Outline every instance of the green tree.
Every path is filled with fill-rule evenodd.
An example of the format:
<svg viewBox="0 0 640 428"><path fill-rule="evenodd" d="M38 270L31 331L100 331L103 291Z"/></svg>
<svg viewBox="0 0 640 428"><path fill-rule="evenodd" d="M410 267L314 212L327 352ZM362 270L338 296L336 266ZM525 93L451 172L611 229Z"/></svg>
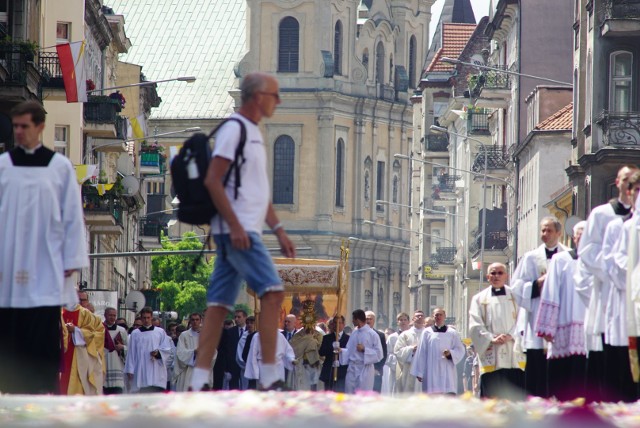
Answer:
<svg viewBox="0 0 640 428"><path fill-rule="evenodd" d="M203 311L206 307L206 289L213 266L214 256L207 262L204 257L199 260L193 269L196 256L184 255L152 256L152 281L156 288L160 290L161 310L166 311L170 310L178 312L180 319L192 312ZM167 237L163 235L161 241L163 247L161 251L192 250L200 250L203 245L195 233L188 232L183 235L181 240L177 242L169 241Z"/></svg>

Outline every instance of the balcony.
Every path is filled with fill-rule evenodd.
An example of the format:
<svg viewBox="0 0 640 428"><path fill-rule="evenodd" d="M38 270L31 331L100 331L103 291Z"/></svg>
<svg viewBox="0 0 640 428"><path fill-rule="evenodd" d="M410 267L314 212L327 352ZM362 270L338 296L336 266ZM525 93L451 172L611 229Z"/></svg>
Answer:
<svg viewBox="0 0 640 428"><path fill-rule="evenodd" d="M507 248L509 243L508 240L508 233L505 229L504 231L498 231L486 232L485 243L485 247L484 249L485 253L489 251L501 251ZM474 258L479 256L481 245L481 233L473 231L472 234L474 238L469 245L469 254Z"/></svg>
<svg viewBox="0 0 640 428"><path fill-rule="evenodd" d="M34 51L28 48L25 43L3 43L0 46L0 84L3 100L10 102L17 103L28 100L41 100L42 97L40 88L43 77L36 63L34 63Z"/></svg>
<svg viewBox="0 0 640 428"><path fill-rule="evenodd" d="M158 175L164 172L164 157L160 153L156 152L140 152L140 173L150 175Z"/></svg>
<svg viewBox="0 0 640 428"><path fill-rule="evenodd" d="M630 148L637 149L640 144L640 112L615 112L603 111L596 120L596 124L598 124L602 130L602 143L605 147L620 148Z"/></svg>
<svg viewBox="0 0 640 428"><path fill-rule="evenodd" d="M144 218L140 220L139 227L139 232L140 238L144 247L148 249L158 249L162 248L161 240L162 233L167 234L167 228L161 224L157 220L153 220Z"/></svg>
<svg viewBox="0 0 640 428"><path fill-rule="evenodd" d="M509 74L494 70L488 70L477 75L473 75L469 77L468 85L469 89L470 97L476 99L475 103L476 107L491 108L506 108L511 98L511 83ZM499 67L493 66L492 67L506 70L506 67L502 66Z"/></svg>
<svg viewBox="0 0 640 428"><path fill-rule="evenodd" d="M640 0L603 0L601 4L601 14L602 18L600 26L601 28L601 35L604 37L635 37L640 36Z"/></svg>
<svg viewBox="0 0 640 428"><path fill-rule="evenodd" d="M444 221L447 217L447 208L444 206L439 206L435 204L434 200L430 199L425 199L424 205L425 209L423 212L423 218L427 221Z"/></svg>
<svg viewBox="0 0 640 428"><path fill-rule="evenodd" d="M427 152L444 152L448 153L449 139L448 134L439 133L434 133L426 135L426 142L425 147Z"/></svg>
<svg viewBox="0 0 640 428"><path fill-rule="evenodd" d="M498 172L503 172L508 175L509 158L506 151L499 147L490 146L480 150L476 155L471 168L476 173L484 173L485 153L485 149L487 156L487 171L494 175ZM479 176L475 178L480 178Z"/></svg>
<svg viewBox="0 0 640 428"><path fill-rule="evenodd" d="M457 247L440 247L436 249L436 253L431 254L431 261L438 263L436 264L452 265L454 264L455 258L457 251Z"/></svg>
<svg viewBox="0 0 640 428"><path fill-rule="evenodd" d="M124 127L122 120L118 114L121 110L120 102L107 96L89 96L88 100L84 105L84 118L85 124L84 133L92 137L111 139L119 138L124 139L123 131Z"/></svg>
<svg viewBox="0 0 640 428"><path fill-rule="evenodd" d="M124 211L118 196L107 194L100 196L97 193L91 186L83 186L82 197L86 224L92 233L108 235L123 235L123 219Z"/></svg>
<svg viewBox="0 0 640 428"><path fill-rule="evenodd" d="M468 120L467 129L469 134L478 135L490 135L489 126L489 122L488 118L489 114L485 109L471 109L467 111L467 122Z"/></svg>
<svg viewBox="0 0 640 428"><path fill-rule="evenodd" d="M41 52L39 56L39 63L40 69L44 78L43 81L42 86L46 88L59 89L64 90L64 84L58 56L57 52Z"/></svg>

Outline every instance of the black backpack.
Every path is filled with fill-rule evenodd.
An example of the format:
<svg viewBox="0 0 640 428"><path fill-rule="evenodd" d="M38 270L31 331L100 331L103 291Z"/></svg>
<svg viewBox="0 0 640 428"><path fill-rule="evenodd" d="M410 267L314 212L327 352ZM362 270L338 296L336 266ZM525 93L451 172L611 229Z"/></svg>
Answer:
<svg viewBox="0 0 640 428"><path fill-rule="evenodd" d="M246 129L244 123L238 118L228 118L222 122L208 135L201 133L197 133L188 138L184 143L178 154L173 159L170 166L173 186L179 201L177 213L178 220L184 223L195 225L208 224L217 211L204 184L204 180L211 160L211 148L209 141L224 124L231 120L238 122L241 128L240 139L234 158L224 178L225 188L232 172L235 172L235 196L237 200L238 189L241 185L240 176L240 169L245 160L243 153L246 140Z"/></svg>

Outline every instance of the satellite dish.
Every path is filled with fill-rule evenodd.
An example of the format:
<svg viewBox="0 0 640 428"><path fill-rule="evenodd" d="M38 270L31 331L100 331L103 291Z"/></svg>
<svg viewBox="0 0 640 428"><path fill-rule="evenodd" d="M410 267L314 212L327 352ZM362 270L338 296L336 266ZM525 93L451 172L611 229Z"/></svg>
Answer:
<svg viewBox="0 0 640 428"><path fill-rule="evenodd" d="M144 294L142 292L134 290L135 291L130 291L126 297L125 302L125 306L127 310L131 310L135 313L139 312L145 305L146 301Z"/></svg>
<svg viewBox="0 0 640 428"><path fill-rule="evenodd" d="M564 225L565 229L565 233L570 236L573 237L573 229L582 219L579 217L574 215L567 218Z"/></svg>
<svg viewBox="0 0 640 428"><path fill-rule="evenodd" d="M132 175L123 178L121 182L122 186L124 187L124 191L127 196L133 196L139 190L140 186L139 180L135 177Z"/></svg>

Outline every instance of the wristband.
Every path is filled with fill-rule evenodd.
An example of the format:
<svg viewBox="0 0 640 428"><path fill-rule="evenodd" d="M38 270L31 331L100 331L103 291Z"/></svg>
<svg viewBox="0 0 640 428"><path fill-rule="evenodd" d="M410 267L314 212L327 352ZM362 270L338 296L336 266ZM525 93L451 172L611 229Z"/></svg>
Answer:
<svg viewBox="0 0 640 428"><path fill-rule="evenodd" d="M280 229L283 228L283 226L281 222L278 222L277 224L272 227L272 232L278 232L276 231Z"/></svg>

